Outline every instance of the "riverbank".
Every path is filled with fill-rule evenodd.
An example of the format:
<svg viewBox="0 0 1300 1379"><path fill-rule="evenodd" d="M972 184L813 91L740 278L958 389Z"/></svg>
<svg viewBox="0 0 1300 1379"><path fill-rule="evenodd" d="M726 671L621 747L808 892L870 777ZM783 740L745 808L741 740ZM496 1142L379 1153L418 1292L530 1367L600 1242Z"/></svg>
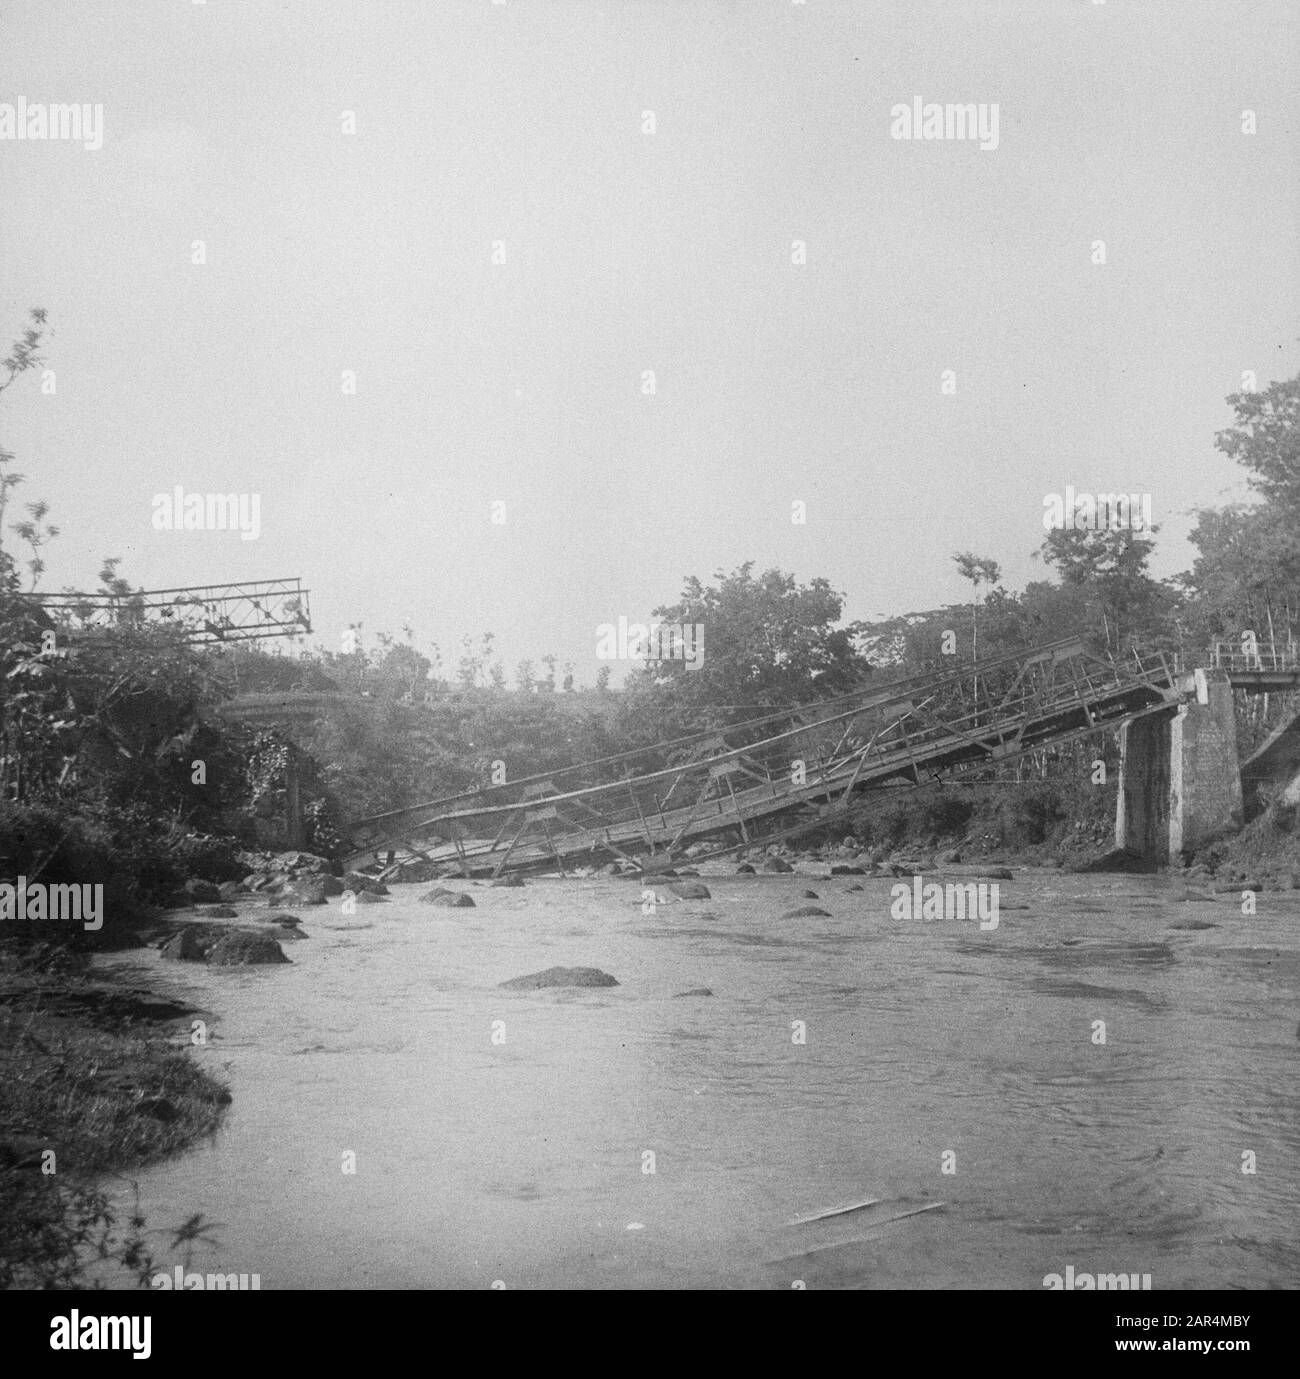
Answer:
<svg viewBox="0 0 1300 1379"><path fill-rule="evenodd" d="M91 1287L87 1266L104 1252L144 1283L150 1271L151 1234L163 1224L114 1209L103 1183L166 1159L214 1133L231 1094L184 1051L203 1029L197 1012L185 1004L159 995L150 986L91 968L89 957L62 947L0 945L0 1288Z"/></svg>

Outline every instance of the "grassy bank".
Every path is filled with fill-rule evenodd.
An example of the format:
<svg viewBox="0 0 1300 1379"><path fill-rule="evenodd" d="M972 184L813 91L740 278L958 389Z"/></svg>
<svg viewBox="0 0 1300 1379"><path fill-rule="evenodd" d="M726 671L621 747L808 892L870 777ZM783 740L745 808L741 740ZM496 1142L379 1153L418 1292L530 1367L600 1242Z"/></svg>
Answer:
<svg viewBox="0 0 1300 1379"><path fill-rule="evenodd" d="M159 1231L136 1216L115 1213L101 1184L108 1175L122 1175L182 1150L216 1129L230 1094L184 1051L193 1012L108 976L90 975L87 958L63 948L33 948L0 945L0 1288L60 1288L93 1286L87 1270L98 1259L116 1259L144 1282L151 1271L150 1242L158 1244Z"/></svg>
<svg viewBox="0 0 1300 1379"><path fill-rule="evenodd" d="M800 846L838 844L847 834L881 859L897 851L911 856L957 849L973 859L993 856L1030 863L1074 865L1108 850L1114 842L1115 784L1095 787L1066 780L1013 782L940 783L880 791L866 798L847 815L801 836Z"/></svg>

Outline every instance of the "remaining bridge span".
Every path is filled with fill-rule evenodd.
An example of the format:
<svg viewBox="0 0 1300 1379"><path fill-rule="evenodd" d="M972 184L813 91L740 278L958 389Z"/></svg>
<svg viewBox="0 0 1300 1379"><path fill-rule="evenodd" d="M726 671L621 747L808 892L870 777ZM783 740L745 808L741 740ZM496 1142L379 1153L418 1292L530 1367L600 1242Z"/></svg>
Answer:
<svg viewBox="0 0 1300 1379"><path fill-rule="evenodd" d="M754 837L797 832L846 812L855 795L896 783L918 784L952 772L1000 762L1170 708L1179 697L1176 668L1161 654L1112 661L1089 653L1078 639L1067 639L1021 653L963 666L947 674L909 677L814 705L774 712L729 727L359 820L351 834L358 856L401 849L477 872L553 867L674 852L695 841L716 840L715 856L747 845Z"/></svg>

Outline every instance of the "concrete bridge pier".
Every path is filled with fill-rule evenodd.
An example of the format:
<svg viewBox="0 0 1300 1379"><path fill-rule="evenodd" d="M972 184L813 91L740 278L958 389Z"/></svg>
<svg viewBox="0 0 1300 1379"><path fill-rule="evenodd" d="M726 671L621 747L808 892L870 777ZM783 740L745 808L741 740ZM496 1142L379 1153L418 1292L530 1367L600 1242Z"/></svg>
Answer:
<svg viewBox="0 0 1300 1379"><path fill-rule="evenodd" d="M1225 671L1197 670L1184 683L1185 700L1166 711L1131 721L1121 728L1121 769L1117 803L1116 844L1160 866L1242 824L1242 789L1236 737L1232 684Z"/></svg>

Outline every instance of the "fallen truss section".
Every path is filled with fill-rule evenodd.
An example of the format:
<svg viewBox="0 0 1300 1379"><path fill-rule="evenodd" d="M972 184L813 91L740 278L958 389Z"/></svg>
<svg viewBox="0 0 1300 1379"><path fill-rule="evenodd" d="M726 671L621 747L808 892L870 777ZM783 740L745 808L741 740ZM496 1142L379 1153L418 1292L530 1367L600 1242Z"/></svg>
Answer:
<svg viewBox="0 0 1300 1379"><path fill-rule="evenodd" d="M953 672L914 676L810 706L775 712L725 728L359 820L350 831L356 857L400 849L474 874L580 865L619 858L638 864L645 855L673 855L693 841L714 839L713 857L750 845L760 828L765 840L802 831L847 813L855 795L893 784L920 784L951 773L1003 762L1168 707L1178 696L1176 668L1161 654L1114 660L1093 655L1079 639L1067 639L1025 652L965 665Z"/></svg>

